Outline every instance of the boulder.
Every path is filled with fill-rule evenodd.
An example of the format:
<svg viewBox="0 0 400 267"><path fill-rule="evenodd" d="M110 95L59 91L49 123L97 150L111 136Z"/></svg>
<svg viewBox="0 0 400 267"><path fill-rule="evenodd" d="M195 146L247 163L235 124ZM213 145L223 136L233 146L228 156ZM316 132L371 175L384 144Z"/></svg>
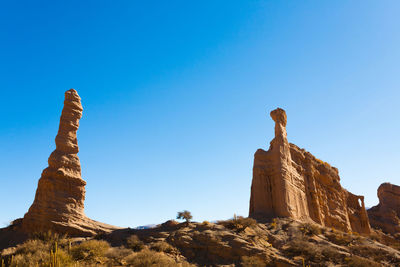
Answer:
<svg viewBox="0 0 400 267"><path fill-rule="evenodd" d="M379 200L379 204L369 209L368 213L370 221L372 227L379 228L383 231L387 233L393 234L400 233L400 186L395 185L388 183L384 183L379 186L377 193Z"/></svg>

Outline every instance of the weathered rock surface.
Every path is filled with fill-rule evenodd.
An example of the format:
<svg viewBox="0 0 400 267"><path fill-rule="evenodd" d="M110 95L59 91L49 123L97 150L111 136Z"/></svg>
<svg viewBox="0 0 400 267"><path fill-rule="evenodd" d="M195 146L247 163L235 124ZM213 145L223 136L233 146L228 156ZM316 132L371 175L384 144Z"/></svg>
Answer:
<svg viewBox="0 0 400 267"><path fill-rule="evenodd" d="M34 201L29 210L23 218L21 226L23 231L28 233L52 230L53 232L66 233L71 236L91 236L103 232L108 232L116 227L97 222L86 217L84 213L85 187L86 183L81 177L81 169L79 157L77 155L79 150L77 140L77 132L83 109L81 104L80 97L74 89L69 89L65 94L64 109L63 107L58 133L55 140L56 144L56 148L51 154L48 160L49 166L43 170L41 177L39 181Z"/></svg>
<svg viewBox="0 0 400 267"><path fill-rule="evenodd" d="M239 232L214 223L185 223L177 224L165 223L154 228L148 229L124 229L112 232L104 238L114 246L120 246L125 244L125 240L131 235L135 235L146 244L151 244L157 242L167 242L177 249L185 258L191 262L195 262L200 266L239 266L243 256L256 256L265 262L269 262L269 266L276 266L280 267L293 266L298 266L295 262L285 257L279 250L275 248L268 242L267 227L261 224L246 228Z"/></svg>
<svg viewBox="0 0 400 267"><path fill-rule="evenodd" d="M271 141L269 151L258 149L255 154L251 192L249 216L258 219L265 219L275 217L288 217L303 221L311 220L319 224L347 231L355 231L361 233L370 233L370 227L362 196L352 194L341 187L339 174L337 169L316 158L310 153L288 142L286 130L287 117L285 111L279 108L271 112L271 116L275 123L275 138Z"/></svg>
<svg viewBox="0 0 400 267"><path fill-rule="evenodd" d="M214 223L207 222L199 223L194 222L177 224L171 221L149 229L123 229L115 231L102 237L116 247L125 246L129 237L134 235L150 248L156 243L165 242L172 246L174 252L181 256L186 260L199 266L274 266L278 267L299 266L355 266L353 260L357 260L359 266L400 266L400 251L396 250L400 241L394 241L391 245L385 242L381 243L368 237L364 237L357 234L324 228L314 223L307 223L287 218L275 218L271 223L249 223L249 218L243 219L236 219ZM253 263L253 264L242 265L242 260L247 257L256 258L262 261L265 265ZM359 257L363 257L362 265L360 265Z"/></svg>
<svg viewBox="0 0 400 267"><path fill-rule="evenodd" d="M392 234L400 233L400 186L395 185L388 183L382 183L378 189L379 204L369 209L368 212L370 223L372 227L382 229L384 232Z"/></svg>

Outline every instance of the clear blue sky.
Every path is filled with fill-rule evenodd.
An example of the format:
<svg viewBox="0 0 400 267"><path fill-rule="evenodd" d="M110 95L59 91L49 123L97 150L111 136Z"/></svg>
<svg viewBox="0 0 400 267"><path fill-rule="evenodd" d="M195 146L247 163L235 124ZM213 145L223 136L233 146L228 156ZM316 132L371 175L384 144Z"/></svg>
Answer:
<svg viewBox="0 0 400 267"><path fill-rule="evenodd" d="M235 214L248 215L253 155L257 148L267 149L273 136L273 124L268 112L279 106L287 110L289 141L305 148L319 158L339 168L343 186L354 193L365 195L367 207L377 204L376 190L380 183L387 181L399 184L400 141L398 137L400 130L400 1L358 1L1 1L0 6L0 79L1 83L0 164L0 224L5 225L12 220L23 216L33 201L38 180L53 149L65 92L69 88L76 88L82 99L84 113L78 135L83 178L87 181L86 212L90 218L120 226L135 226L162 222L175 217L178 210L189 209L197 221L225 219Z"/></svg>

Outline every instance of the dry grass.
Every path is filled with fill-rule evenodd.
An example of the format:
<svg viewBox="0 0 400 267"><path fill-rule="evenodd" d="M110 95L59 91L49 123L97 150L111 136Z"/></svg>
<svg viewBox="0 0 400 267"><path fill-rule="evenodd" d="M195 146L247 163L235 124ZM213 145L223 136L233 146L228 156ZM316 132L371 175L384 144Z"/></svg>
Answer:
<svg viewBox="0 0 400 267"><path fill-rule="evenodd" d="M119 261L125 258L133 253L131 249L128 249L124 247L110 247L105 254L106 257L112 260Z"/></svg>
<svg viewBox="0 0 400 267"><path fill-rule="evenodd" d="M132 250L137 252L140 251L145 248L145 246L143 242L135 235L131 235L131 236L127 238L126 243L128 248L132 249Z"/></svg>
<svg viewBox="0 0 400 267"><path fill-rule="evenodd" d="M321 227L315 224L309 223L304 223L300 225L299 230L305 235L310 236L317 235L321 234Z"/></svg>
<svg viewBox="0 0 400 267"><path fill-rule="evenodd" d="M385 262L390 263L393 265L399 266L400 264L400 260L396 260L395 255L384 250L379 248L370 246L362 245L357 245L355 246L351 246L350 249L353 254L360 256L365 257L376 262Z"/></svg>
<svg viewBox="0 0 400 267"><path fill-rule="evenodd" d="M178 263L172 258L161 252L157 252L146 249L143 250L137 253L135 253L127 257L126 260L129 265L137 267L151 267L149 266L158 267L171 267L176 266L187 267L196 266L186 262L182 262Z"/></svg>
<svg viewBox="0 0 400 267"><path fill-rule="evenodd" d="M344 260L347 262L347 266L352 267L381 267L382 265L374 261L369 260L355 255L348 257Z"/></svg>
<svg viewBox="0 0 400 267"><path fill-rule="evenodd" d="M90 241L83 242L80 244L72 247L71 250L71 254L74 260L80 261L84 260L85 261L97 261L105 257L106 253L110 247L110 246L106 241L98 240L88 240Z"/></svg>
<svg viewBox="0 0 400 267"><path fill-rule="evenodd" d="M267 263L262 259L256 256L244 256L242 257L241 266L244 267L263 267L267 266Z"/></svg>
<svg viewBox="0 0 400 267"><path fill-rule="evenodd" d="M227 228L239 232L243 231L248 227L253 227L257 225L257 221L251 218L247 218L240 216L238 216L234 215L234 218L229 220L223 221L219 221L218 224L222 225Z"/></svg>
<svg viewBox="0 0 400 267"><path fill-rule="evenodd" d="M150 246L151 249L156 251L159 252L172 253L176 251L176 249L168 243L164 241L160 241L158 242L152 243Z"/></svg>
<svg viewBox="0 0 400 267"><path fill-rule="evenodd" d="M53 258L50 251L53 249L53 244L50 242L45 242L41 240L36 239L34 240L29 240L22 244L18 246L15 254L10 265L10 266L14 267L45 266L50 266ZM72 266L73 262L71 257L65 250L59 249L55 257L58 263L58 266Z"/></svg>
<svg viewBox="0 0 400 267"><path fill-rule="evenodd" d="M285 250L285 252L292 256L302 256L306 261L319 262L332 262L339 263L344 257L335 249L327 245L318 245L303 239L296 239L289 242L288 246Z"/></svg>
<svg viewBox="0 0 400 267"><path fill-rule="evenodd" d="M309 261L321 261L323 257L321 252L320 247L312 243L308 242L304 240L293 240L288 243L288 247L285 250L289 255L294 256L301 256L305 259Z"/></svg>
<svg viewBox="0 0 400 267"><path fill-rule="evenodd" d="M356 241L360 240L362 238L359 236L350 234L335 230L330 231L332 232L325 232L325 236L327 237L329 241L335 244L342 246L347 246Z"/></svg>

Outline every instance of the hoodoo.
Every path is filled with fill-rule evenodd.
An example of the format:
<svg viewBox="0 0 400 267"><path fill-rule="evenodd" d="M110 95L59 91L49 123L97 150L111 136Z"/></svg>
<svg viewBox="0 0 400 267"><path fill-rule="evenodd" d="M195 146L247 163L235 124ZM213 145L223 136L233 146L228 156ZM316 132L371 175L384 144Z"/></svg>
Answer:
<svg viewBox="0 0 400 267"><path fill-rule="evenodd" d="M108 232L116 228L116 227L94 221L85 216L84 211L85 189L86 182L81 177L81 169L79 157L77 155L79 150L77 140L77 132L79 125L79 121L82 116L83 110L80 97L74 89L69 89L65 94L64 107L62 111L58 133L55 140L56 144L56 148L51 154L48 160L48 167L44 169L39 180L34 202L22 220L22 229L24 232L31 233L51 230L55 232L68 234L70 236L90 236L104 232Z"/></svg>
<svg viewBox="0 0 400 267"><path fill-rule="evenodd" d="M372 227L382 229L384 232L392 234L400 233L400 186L395 185L388 183L382 183L378 189L379 204L369 209L368 213L370 221Z"/></svg>
<svg viewBox="0 0 400 267"><path fill-rule="evenodd" d="M370 233L370 226L364 203L364 197L355 195L342 188L338 171L339 170L316 158L310 153L288 142L286 128L287 119L286 112L279 108L269 114L275 122L275 138L271 141L269 151L259 149L255 152L249 216L261 220L276 217L288 217L303 221L313 221L324 226L332 227L346 231L353 231L361 233Z"/></svg>

